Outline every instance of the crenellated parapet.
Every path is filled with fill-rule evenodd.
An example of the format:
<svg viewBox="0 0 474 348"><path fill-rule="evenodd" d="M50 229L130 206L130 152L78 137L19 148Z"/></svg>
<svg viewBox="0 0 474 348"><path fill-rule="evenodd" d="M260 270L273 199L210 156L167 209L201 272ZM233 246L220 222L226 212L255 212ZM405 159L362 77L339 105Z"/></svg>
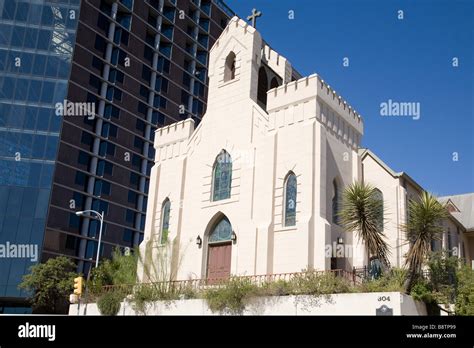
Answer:
<svg viewBox="0 0 474 348"><path fill-rule="evenodd" d="M315 74L287 83L272 89L267 92L267 111L269 114L269 124L268 128L270 131L276 129L314 118L318 119L325 127L342 141L353 147L358 147L363 133L363 124L362 117L340 96L335 91L316 74Z"/></svg>
<svg viewBox="0 0 474 348"><path fill-rule="evenodd" d="M174 123L165 127L157 129L155 132L154 148L156 149L156 156L155 158L156 162L162 161L183 155L187 153L187 148L188 142L194 131L194 120L190 119L188 119Z"/></svg>
<svg viewBox="0 0 474 348"><path fill-rule="evenodd" d="M322 100L325 103L339 114L343 116L345 121L347 122L353 127L361 134L363 134L363 120L360 114L350 105L328 84L322 79L318 76L317 94Z"/></svg>
<svg viewBox="0 0 474 348"><path fill-rule="evenodd" d="M272 49L268 44L264 43L262 49L261 56L265 63L281 77L282 77L284 83L290 82L292 73L292 67L289 61L284 57L277 52Z"/></svg>

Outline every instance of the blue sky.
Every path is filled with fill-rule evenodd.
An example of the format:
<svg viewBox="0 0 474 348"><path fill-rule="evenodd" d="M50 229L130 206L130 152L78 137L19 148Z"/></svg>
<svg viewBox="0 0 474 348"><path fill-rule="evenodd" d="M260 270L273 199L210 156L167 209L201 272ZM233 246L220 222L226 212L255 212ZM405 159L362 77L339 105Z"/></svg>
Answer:
<svg viewBox="0 0 474 348"><path fill-rule="evenodd" d="M302 75L317 73L355 108L364 118L364 135L362 145L371 149L395 171L405 171L426 189L439 195L458 194L474 191L474 0L412 0L408 1L352 0L295 0L291 1L249 0L226 0L227 4L242 18L250 14L253 6L262 11L264 15L257 20L257 28L272 47L288 59ZM420 120L414 120L410 117L384 117L380 115L380 104L389 100L420 103ZM458 57L460 65L456 68L452 67L452 57ZM404 10L404 20L398 20L398 10ZM343 57L349 57L349 67L343 67ZM287 18L290 10L294 10L294 20ZM457 153L459 161L453 161L453 153Z"/></svg>

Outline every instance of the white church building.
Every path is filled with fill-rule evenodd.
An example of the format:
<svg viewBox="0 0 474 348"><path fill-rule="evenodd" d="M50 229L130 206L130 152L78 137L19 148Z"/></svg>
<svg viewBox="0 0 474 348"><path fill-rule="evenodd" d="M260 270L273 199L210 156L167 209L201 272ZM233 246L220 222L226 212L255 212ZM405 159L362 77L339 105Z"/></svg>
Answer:
<svg viewBox="0 0 474 348"><path fill-rule="evenodd" d="M234 16L210 51L208 103L206 113L198 127L189 119L158 129L155 135L156 158L151 174L144 242L140 246L141 252L151 254L151 263L168 246L171 278L180 280L222 278L231 275L260 275L299 272L305 269L329 270L362 267L368 263L364 247L353 233L345 232L338 224L337 212L340 208L340 196L345 186L362 180L378 188L383 196L386 219L384 230L392 250L391 259L392 266L402 266L408 246L399 227L406 217L407 199L421 192L422 188L405 173L395 173L370 151L359 147L364 130L362 117L317 74L302 78L285 58L270 48L255 29L242 20ZM464 243L464 257L471 259L474 255L474 237L464 229L454 243ZM327 254L328 246L347 245L351 251L339 259ZM141 269L141 281L149 281Z"/></svg>

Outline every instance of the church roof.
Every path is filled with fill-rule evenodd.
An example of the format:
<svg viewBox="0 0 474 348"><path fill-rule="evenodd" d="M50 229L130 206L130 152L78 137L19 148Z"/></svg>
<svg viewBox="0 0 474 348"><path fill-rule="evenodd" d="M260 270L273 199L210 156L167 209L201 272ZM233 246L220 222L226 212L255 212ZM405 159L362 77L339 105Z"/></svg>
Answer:
<svg viewBox="0 0 474 348"><path fill-rule="evenodd" d="M421 191L424 191L423 187L420 185L412 178L405 172L396 172L394 171L374 153L374 152L367 148L360 148L359 150L359 154L362 160L368 155L369 155L383 168L391 175L395 178L399 178L401 177L405 179L410 182L410 183Z"/></svg>
<svg viewBox="0 0 474 348"><path fill-rule="evenodd" d="M454 211L450 213L468 230L474 230L474 193L467 193L465 194L439 197L439 200L444 203L451 201L459 211Z"/></svg>
<svg viewBox="0 0 474 348"><path fill-rule="evenodd" d="M455 206L456 210L451 212L451 216L467 230L474 230L474 193L466 193L466 194L438 197L438 200L442 203L446 203L449 201ZM406 179L415 186L424 192L424 189L405 172L395 172L376 155L369 149L363 148L358 149L362 160L369 155L374 160L391 175L395 178L402 177Z"/></svg>

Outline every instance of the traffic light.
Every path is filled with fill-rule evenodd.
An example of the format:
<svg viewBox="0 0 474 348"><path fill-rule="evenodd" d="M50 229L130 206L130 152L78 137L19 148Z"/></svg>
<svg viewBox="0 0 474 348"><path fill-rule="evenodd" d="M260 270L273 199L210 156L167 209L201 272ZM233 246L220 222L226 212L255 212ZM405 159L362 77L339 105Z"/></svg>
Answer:
<svg viewBox="0 0 474 348"><path fill-rule="evenodd" d="M74 278L74 294L79 295L79 297L82 293L83 283L83 277L78 277Z"/></svg>

